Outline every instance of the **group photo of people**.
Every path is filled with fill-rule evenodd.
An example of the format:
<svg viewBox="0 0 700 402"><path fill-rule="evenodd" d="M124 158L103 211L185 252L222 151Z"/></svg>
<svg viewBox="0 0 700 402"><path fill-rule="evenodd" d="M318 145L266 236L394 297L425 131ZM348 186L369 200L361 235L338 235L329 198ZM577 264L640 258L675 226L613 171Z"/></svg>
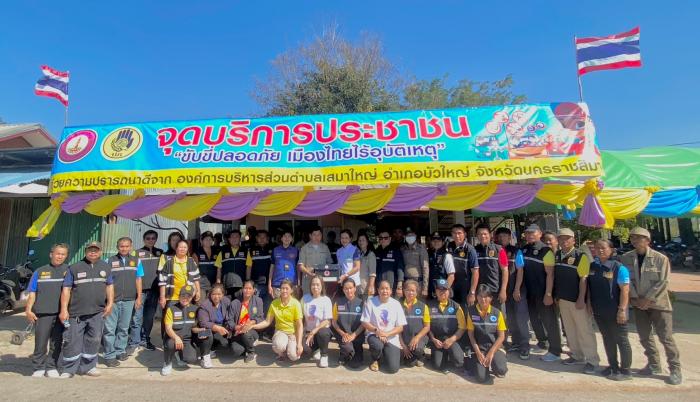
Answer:
<svg viewBox="0 0 700 402"><path fill-rule="evenodd" d="M161 376L177 375L177 370L194 364L212 370L218 354L231 355L247 364L256 364L261 347L270 347L279 365L290 366L302 360L313 360L320 369L338 364L350 370L368 370L400 375L401 367L417 367L444 373L454 372L481 384L506 380L510 362L538 358L555 372L557 364L580 367L582 375L599 375L618 382L662 373L662 364L655 338L663 345L670 375L665 381L675 385L682 383L681 367L672 329L672 307L668 293L670 264L666 256L650 247L650 231L639 226L629 232L633 250L619 254L608 239L583 244L569 228L544 233L535 223L525 227L520 236L509 229L481 223L470 229L455 223L449 233L419 233L403 228L380 228L373 232L340 230L337 243L325 242L321 226L310 228L307 242L295 244L292 229L281 230L273 240L265 229L244 235L237 228L219 237L206 230L194 242L175 231L159 242L157 231L144 231L142 239L118 238L115 255L106 255L100 242L90 242L82 250L61 242L51 247L49 264L35 270L30 280L26 319L35 324L35 347L32 355L33 377L65 378L103 375L97 364L113 369L139 351L162 353ZM633 356L629 338L630 318L635 324L645 356ZM601 333L606 356L598 356L596 329ZM74 253L83 258L72 265L65 264ZM632 361L647 363L633 373Z"/></svg>

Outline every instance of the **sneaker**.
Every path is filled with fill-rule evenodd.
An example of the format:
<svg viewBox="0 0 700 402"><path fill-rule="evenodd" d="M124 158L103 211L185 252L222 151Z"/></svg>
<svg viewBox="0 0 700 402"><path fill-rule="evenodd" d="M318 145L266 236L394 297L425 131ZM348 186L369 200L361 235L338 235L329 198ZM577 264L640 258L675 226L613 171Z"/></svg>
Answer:
<svg viewBox="0 0 700 402"><path fill-rule="evenodd" d="M213 367L210 354L209 354L202 356L200 363L201 367L204 369L209 369Z"/></svg>
<svg viewBox="0 0 700 402"><path fill-rule="evenodd" d="M155 351L156 349L155 345L154 345L149 341L147 341L145 346L145 350L146 349L150 351Z"/></svg>
<svg viewBox="0 0 700 402"><path fill-rule="evenodd" d="M318 363L318 367L323 368L327 368L328 366L328 357L327 355L325 356L320 356L320 358Z"/></svg>
<svg viewBox="0 0 700 402"><path fill-rule="evenodd" d="M606 368L600 372L601 375L605 377L610 377L615 376L618 372L619 371L611 367L608 367Z"/></svg>
<svg viewBox="0 0 700 402"><path fill-rule="evenodd" d="M379 369L379 365L378 361L374 361L370 364L369 369L372 371L377 372Z"/></svg>
<svg viewBox="0 0 700 402"><path fill-rule="evenodd" d="M64 379L71 378L75 375L70 373L65 372L60 374L59 378Z"/></svg>
<svg viewBox="0 0 700 402"><path fill-rule="evenodd" d="M165 364L161 370L161 375L163 376L167 376L171 374L172 370L172 364L167 364L166 366Z"/></svg>
<svg viewBox="0 0 700 402"><path fill-rule="evenodd" d="M213 359L216 358L217 354L215 350L211 350L210 352L210 356L212 360Z"/></svg>
<svg viewBox="0 0 700 402"><path fill-rule="evenodd" d="M613 379L616 381L625 381L632 380L632 376L630 371L628 370L620 370L620 372L619 373L615 375Z"/></svg>
<svg viewBox="0 0 700 402"><path fill-rule="evenodd" d="M256 353L249 353L245 355L244 361L245 363L249 363L255 361L257 357Z"/></svg>
<svg viewBox="0 0 700 402"><path fill-rule="evenodd" d="M511 344L513 345L509 345L506 349L506 352L509 353L517 353L519 350L520 349L518 345L517 345Z"/></svg>
<svg viewBox="0 0 700 402"><path fill-rule="evenodd" d="M58 371L54 369L50 370L49 369L46 373L46 376L50 378L59 378L60 376Z"/></svg>
<svg viewBox="0 0 700 402"><path fill-rule="evenodd" d="M127 361L130 355L127 353L123 353L117 356L117 360L122 361Z"/></svg>
<svg viewBox="0 0 700 402"><path fill-rule="evenodd" d="M561 360L560 356L555 355L549 352L546 353L546 354L541 357L541 360L545 362L554 362L559 361Z"/></svg>
<svg viewBox="0 0 700 402"><path fill-rule="evenodd" d="M643 368L638 371L638 375L645 376L658 375L662 373L662 372L661 368L657 365L648 364Z"/></svg>
<svg viewBox="0 0 700 402"><path fill-rule="evenodd" d="M570 357L562 361L562 364L569 365L571 365L582 364L583 362L572 357Z"/></svg>
<svg viewBox="0 0 700 402"><path fill-rule="evenodd" d="M547 343L545 342L539 342L533 347L533 351L536 352L543 352L547 351Z"/></svg>
<svg viewBox="0 0 700 402"><path fill-rule="evenodd" d="M31 377L44 377L46 372L45 370L37 370L32 373Z"/></svg>
<svg viewBox="0 0 700 402"><path fill-rule="evenodd" d="M682 375L680 369L671 370L671 371L670 375L666 382L671 385L680 385L682 382Z"/></svg>
<svg viewBox="0 0 700 402"><path fill-rule="evenodd" d="M85 374L86 376L93 377L97 377L101 376L101 372L95 367L86 372Z"/></svg>
<svg viewBox="0 0 700 402"><path fill-rule="evenodd" d="M313 359L318 361L318 359L319 361L321 357L321 353L320 350L316 350L313 355Z"/></svg>
<svg viewBox="0 0 700 402"><path fill-rule="evenodd" d="M519 358L522 360L529 360L530 356L530 354L529 350L521 350L519 354Z"/></svg>
<svg viewBox="0 0 700 402"><path fill-rule="evenodd" d="M596 369L594 365L590 363L586 363L583 369L583 373L586 374L591 375L595 374Z"/></svg>
<svg viewBox="0 0 700 402"><path fill-rule="evenodd" d="M179 356L178 354L175 354L174 362L174 366L177 368L187 368L188 366L188 364L187 363L182 361Z"/></svg>
<svg viewBox="0 0 700 402"><path fill-rule="evenodd" d="M137 345L131 345L133 346L128 346L125 351L125 354L128 356L132 356L137 351L138 347Z"/></svg>
<svg viewBox="0 0 700 402"><path fill-rule="evenodd" d="M418 359L416 359L415 364L416 367L422 367L424 366L424 362L422 360Z"/></svg>
<svg viewBox="0 0 700 402"><path fill-rule="evenodd" d="M117 359L107 359L106 361L105 359L104 365L111 368L117 367L121 364L120 363Z"/></svg>

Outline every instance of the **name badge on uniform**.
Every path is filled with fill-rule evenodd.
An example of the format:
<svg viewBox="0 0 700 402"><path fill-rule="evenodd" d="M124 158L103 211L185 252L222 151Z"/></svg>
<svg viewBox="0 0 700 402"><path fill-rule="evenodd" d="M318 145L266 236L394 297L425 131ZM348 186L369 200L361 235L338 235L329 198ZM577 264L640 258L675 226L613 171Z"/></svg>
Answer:
<svg viewBox="0 0 700 402"><path fill-rule="evenodd" d="M79 279L88 277L87 276L87 272L80 272L77 274L77 278Z"/></svg>
<svg viewBox="0 0 700 402"><path fill-rule="evenodd" d="M495 251L493 250L489 250L488 254L490 258L491 257L494 257L495 255Z"/></svg>
<svg viewBox="0 0 700 402"><path fill-rule="evenodd" d="M117 261L113 261L111 265L112 265L113 268L116 268L120 266L119 262Z"/></svg>
<svg viewBox="0 0 700 402"><path fill-rule="evenodd" d="M253 314L257 314L257 307L254 306L252 309L252 312Z"/></svg>
<svg viewBox="0 0 700 402"><path fill-rule="evenodd" d="M572 257L568 257L567 262L570 265L574 264L575 260L575 257L571 256Z"/></svg>
<svg viewBox="0 0 700 402"><path fill-rule="evenodd" d="M181 318L182 316L182 312L180 311L173 311L173 316L177 318Z"/></svg>
<svg viewBox="0 0 700 402"><path fill-rule="evenodd" d="M244 257L245 256L243 252L239 252L238 255L240 257Z"/></svg>
<svg viewBox="0 0 700 402"><path fill-rule="evenodd" d="M344 311L346 310L346 306L344 305L338 305L337 308L338 311Z"/></svg>
<svg viewBox="0 0 700 402"><path fill-rule="evenodd" d="M140 251L138 254L139 257L141 258L145 258L146 256L146 255L145 251Z"/></svg>
<svg viewBox="0 0 700 402"><path fill-rule="evenodd" d="M387 258L392 258L393 256L393 252L389 251L388 253L387 251Z"/></svg>
<svg viewBox="0 0 700 402"><path fill-rule="evenodd" d="M199 256L200 260L202 260L206 259L206 255L203 254Z"/></svg>
<svg viewBox="0 0 700 402"><path fill-rule="evenodd" d="M434 307L432 308L431 309L431 313L438 313L438 309Z"/></svg>
<svg viewBox="0 0 700 402"><path fill-rule="evenodd" d="M481 316L479 315L472 315L471 317L472 321L481 321Z"/></svg>
<svg viewBox="0 0 700 402"><path fill-rule="evenodd" d="M51 272L42 272L40 276L41 279L44 279L51 278Z"/></svg>
<svg viewBox="0 0 700 402"><path fill-rule="evenodd" d="M612 279L613 277L613 272L611 271L606 271L608 272L604 272L603 275L606 279Z"/></svg>

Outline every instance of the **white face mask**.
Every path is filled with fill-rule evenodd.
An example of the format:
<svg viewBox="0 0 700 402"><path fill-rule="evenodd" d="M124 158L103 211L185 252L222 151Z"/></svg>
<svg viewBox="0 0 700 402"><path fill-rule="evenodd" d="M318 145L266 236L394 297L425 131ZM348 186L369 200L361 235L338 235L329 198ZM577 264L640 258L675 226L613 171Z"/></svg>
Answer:
<svg viewBox="0 0 700 402"><path fill-rule="evenodd" d="M406 238L406 242L410 245L414 244L416 240L416 236L407 236Z"/></svg>

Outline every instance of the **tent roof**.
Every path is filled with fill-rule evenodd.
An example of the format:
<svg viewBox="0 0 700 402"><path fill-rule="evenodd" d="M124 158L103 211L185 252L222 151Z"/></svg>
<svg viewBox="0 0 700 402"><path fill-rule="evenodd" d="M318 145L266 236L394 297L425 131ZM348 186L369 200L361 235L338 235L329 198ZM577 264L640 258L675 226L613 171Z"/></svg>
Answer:
<svg viewBox="0 0 700 402"><path fill-rule="evenodd" d="M674 187L694 187L700 184L700 148L674 147L668 146L664 147L653 147L623 151L601 151L605 173L603 177L606 187L627 188L638 188L650 186L656 186L665 188Z"/></svg>

